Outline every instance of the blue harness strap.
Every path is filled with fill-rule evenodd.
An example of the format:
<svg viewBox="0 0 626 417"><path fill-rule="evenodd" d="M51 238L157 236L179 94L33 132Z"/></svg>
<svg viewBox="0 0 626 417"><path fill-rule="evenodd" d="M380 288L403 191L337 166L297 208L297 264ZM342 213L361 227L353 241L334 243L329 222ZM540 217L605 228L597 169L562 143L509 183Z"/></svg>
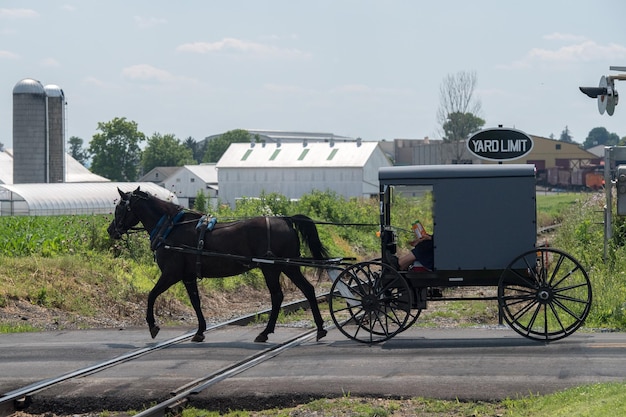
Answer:
<svg viewBox="0 0 626 417"><path fill-rule="evenodd" d="M167 215L163 215L160 219L155 227L150 234L151 250L154 251L160 247L163 243L174 227L181 219L184 215L186 211L181 210L168 222L165 221L170 218Z"/></svg>

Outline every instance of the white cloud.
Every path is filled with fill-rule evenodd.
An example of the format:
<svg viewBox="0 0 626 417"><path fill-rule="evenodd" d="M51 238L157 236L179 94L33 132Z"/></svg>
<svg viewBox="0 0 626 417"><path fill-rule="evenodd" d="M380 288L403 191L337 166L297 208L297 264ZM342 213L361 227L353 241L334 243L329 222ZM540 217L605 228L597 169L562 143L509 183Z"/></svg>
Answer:
<svg viewBox="0 0 626 417"><path fill-rule="evenodd" d="M56 59L52 58L46 58L41 61L40 64L45 67L59 67L61 66L59 62Z"/></svg>
<svg viewBox="0 0 626 417"><path fill-rule="evenodd" d="M77 10L76 7L70 4L65 4L61 6L61 9L66 11L69 12L73 12Z"/></svg>
<svg viewBox="0 0 626 417"><path fill-rule="evenodd" d="M0 59L18 59L19 57L18 55L12 52L3 50L0 50Z"/></svg>
<svg viewBox="0 0 626 417"><path fill-rule="evenodd" d="M296 94L302 95L307 94L313 94L317 93L313 90L309 89L299 86L295 85L279 84L268 83L262 87L269 92L277 93Z"/></svg>
<svg viewBox="0 0 626 417"><path fill-rule="evenodd" d="M620 45L614 43L606 45L600 45L592 41L585 41L581 43L565 46L555 50L544 49L540 48L534 48L527 54L526 59L533 61L566 62L584 62L600 60L612 60L626 58L626 46Z"/></svg>
<svg viewBox="0 0 626 417"><path fill-rule="evenodd" d="M127 67L122 70L122 76L129 80L150 83L155 83L166 84L182 82L196 83L196 79L175 75L166 70L160 69L147 64L140 64Z"/></svg>
<svg viewBox="0 0 626 417"><path fill-rule="evenodd" d="M138 16L134 16L134 20L138 27L142 29L148 28L156 26L167 23L167 20L163 18L150 17Z"/></svg>
<svg viewBox="0 0 626 417"><path fill-rule="evenodd" d="M176 78L172 74L165 70L159 69L155 67L145 64L140 64L124 68L122 71L122 75L126 78L131 80L146 81L150 81L167 82L171 81Z"/></svg>
<svg viewBox="0 0 626 417"><path fill-rule="evenodd" d="M81 82L84 84L104 89L108 89L117 88L117 86L113 84L108 83L96 77L92 76L86 76Z"/></svg>
<svg viewBox="0 0 626 417"><path fill-rule="evenodd" d="M232 53L265 58L310 58L310 54L301 51L297 49L290 49L282 48L272 45L248 41L232 38L226 38L215 42L196 42L183 44L178 46L177 50L181 52L185 52L202 54L213 53Z"/></svg>
<svg viewBox="0 0 626 417"><path fill-rule="evenodd" d="M12 9L0 8L0 18L9 19L35 18L40 16L37 12L31 9Z"/></svg>
<svg viewBox="0 0 626 417"><path fill-rule="evenodd" d="M583 42L587 40L586 36L555 32L554 33L548 34L543 36L544 39L554 41L577 42Z"/></svg>
<svg viewBox="0 0 626 417"><path fill-rule="evenodd" d="M527 52L523 58L512 63L498 66L501 69L517 69L534 67L535 65L546 64L567 64L580 62L603 61L613 61L622 59L626 59L626 46L615 43L602 45L590 40L584 40L584 41L563 46L556 49L540 48L533 48ZM559 39L565 40L567 36L561 36Z"/></svg>

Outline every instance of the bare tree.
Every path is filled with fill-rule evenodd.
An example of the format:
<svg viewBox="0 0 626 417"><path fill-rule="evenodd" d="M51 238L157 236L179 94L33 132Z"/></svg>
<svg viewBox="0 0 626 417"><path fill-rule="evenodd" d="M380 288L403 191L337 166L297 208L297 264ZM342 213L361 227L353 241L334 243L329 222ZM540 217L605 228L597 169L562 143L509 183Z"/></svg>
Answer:
<svg viewBox="0 0 626 417"><path fill-rule="evenodd" d="M437 120L441 127L441 135L444 141L450 144L453 163L459 163L464 159L465 149L464 141L472 134L481 129L485 121L479 117L481 112L481 102L473 96L477 82L476 72L466 72L462 71L455 74L450 74L446 76L440 86L440 106L437 112Z"/></svg>

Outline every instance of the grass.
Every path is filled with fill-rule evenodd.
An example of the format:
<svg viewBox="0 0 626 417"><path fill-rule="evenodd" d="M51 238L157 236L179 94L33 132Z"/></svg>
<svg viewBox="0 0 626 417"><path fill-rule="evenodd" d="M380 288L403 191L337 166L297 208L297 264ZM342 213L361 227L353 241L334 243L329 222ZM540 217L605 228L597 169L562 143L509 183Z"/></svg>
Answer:
<svg viewBox="0 0 626 417"><path fill-rule="evenodd" d="M66 240L42 238L39 245L25 234L11 240L12 246L0 256L0 309L12 299L22 299L44 307L55 308L81 315L94 315L111 306L121 310L131 305L144 304L147 294L158 278L159 272L148 251L142 257L117 257L85 247L95 248L103 244L103 238L69 234L73 228L69 227ZM289 416L356 416L397 416L422 415L446 417L469 416L504 416L521 417L550 416L597 417L626 415L625 383L584 386L546 396L531 396L490 403L434 400L417 398L400 400L353 398L348 395L341 398L317 400L294 408L259 411L234 411L225 415L230 417ZM610 256L608 260L602 259L603 228L598 224L598 213L602 208L603 199L584 194L563 193L552 195L537 195L538 226L564 222L552 245L566 250L578 259L588 271L593 285L595 299L586 326L626 330L626 225L623 220L616 222L616 240L610 243ZM465 318L493 317L495 311L490 302L449 302L444 312L432 312L433 320L444 318L453 322ZM204 293L235 291L242 285L257 287L265 285L258 271L230 278L202 280L200 284ZM41 231L42 227L31 219L14 219L24 223L8 225L4 235L10 235L14 230ZM161 296L164 304L173 299L189 304L183 285L176 285ZM38 330L25 323L0 324L0 333L24 332ZM188 409L182 414L187 417L221 415L208 411ZM346 242L353 242L333 236L333 247L351 251ZM299 312L288 319L300 318L310 320L309 312ZM21 248L27 250L29 256L15 256L13 252ZM417 324L426 322L429 311L425 309ZM407 220L423 216L420 212L407 215ZM362 252L372 249L363 245ZM43 245L47 250L37 253ZM90 224L88 230L98 229Z"/></svg>
<svg viewBox="0 0 626 417"><path fill-rule="evenodd" d="M20 333L33 332L39 330L34 327L27 324L22 324L2 323L0 326L0 334L5 333Z"/></svg>
<svg viewBox="0 0 626 417"><path fill-rule="evenodd" d="M441 417L485 417L489 416L516 417L610 417L626 415L626 383L606 383L585 385L543 396L531 395L526 397L493 402L473 402L419 398L395 399L369 398L354 398L347 394L340 398L315 400L297 407L256 411L236 410L221 414L219 412L188 408L183 411L182 417L263 417L267 416L284 417L307 416L328 417L399 417L418 416Z"/></svg>

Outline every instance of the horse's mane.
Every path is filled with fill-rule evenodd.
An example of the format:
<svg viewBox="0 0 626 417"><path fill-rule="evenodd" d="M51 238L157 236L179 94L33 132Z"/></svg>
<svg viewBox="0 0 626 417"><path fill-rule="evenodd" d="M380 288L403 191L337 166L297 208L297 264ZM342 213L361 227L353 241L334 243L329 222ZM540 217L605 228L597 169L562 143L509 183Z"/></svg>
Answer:
<svg viewBox="0 0 626 417"><path fill-rule="evenodd" d="M151 201L157 210L165 212L168 216L173 216L183 209L183 207L179 205L173 203L169 201L163 200L150 194L143 191L135 190L133 193L137 195L146 200Z"/></svg>

